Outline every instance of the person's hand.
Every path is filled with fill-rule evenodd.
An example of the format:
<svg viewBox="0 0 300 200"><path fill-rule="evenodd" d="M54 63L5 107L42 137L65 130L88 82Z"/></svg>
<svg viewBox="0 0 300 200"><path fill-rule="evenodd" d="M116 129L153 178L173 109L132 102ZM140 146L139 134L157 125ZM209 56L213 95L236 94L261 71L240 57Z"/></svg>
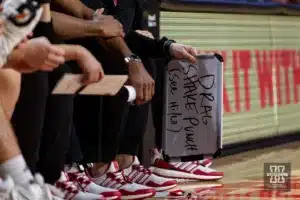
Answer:
<svg viewBox="0 0 300 200"><path fill-rule="evenodd" d="M146 71L142 62L132 60L127 64L129 72L129 82L136 90L137 95L136 100L136 104L140 105L151 100L155 92L155 83L154 81L147 71Z"/></svg>
<svg viewBox="0 0 300 200"><path fill-rule="evenodd" d="M96 11L93 17L93 20L96 21L101 29L101 36L104 37L124 37L125 34L124 33L122 24L112 16L106 15L102 15L104 11L104 9L102 8L97 10Z"/></svg>
<svg viewBox="0 0 300 200"><path fill-rule="evenodd" d="M84 74L83 82L84 84L88 84L99 81L100 80L104 77L104 73L103 69L101 65L93 55L86 49L84 47L78 46L78 51L77 62L82 70Z"/></svg>
<svg viewBox="0 0 300 200"><path fill-rule="evenodd" d="M197 62L196 57L200 52L200 51L190 46L182 44L176 43L172 43L169 50L171 55L174 59L185 59L189 61L190 62L195 64Z"/></svg>
<svg viewBox="0 0 300 200"><path fill-rule="evenodd" d="M146 30L136 30L136 32L146 37L148 37L152 39L154 39L154 37L152 33Z"/></svg>
<svg viewBox="0 0 300 200"><path fill-rule="evenodd" d="M30 33L18 44L16 48L18 48L24 44L32 38L33 34L32 32Z"/></svg>
<svg viewBox="0 0 300 200"><path fill-rule="evenodd" d="M65 54L64 50L57 46L58 45L53 45L49 42L47 38L43 37L38 37L40 38L36 38L26 41L28 42L23 43L19 46L18 51L21 51L23 55L23 59L24 65L21 66L17 69L16 70L24 73L28 73L33 72L38 70L47 71L51 71L57 67L65 62L64 55Z"/></svg>

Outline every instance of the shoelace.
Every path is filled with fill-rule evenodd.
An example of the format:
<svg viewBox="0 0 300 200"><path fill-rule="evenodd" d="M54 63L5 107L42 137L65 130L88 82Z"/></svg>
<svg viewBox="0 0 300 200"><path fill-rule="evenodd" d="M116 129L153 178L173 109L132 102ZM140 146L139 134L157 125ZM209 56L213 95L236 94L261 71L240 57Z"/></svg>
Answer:
<svg viewBox="0 0 300 200"><path fill-rule="evenodd" d="M86 184L87 185L91 183L91 181L89 177L84 173L77 173L73 175L77 176L76 177L76 180L80 183Z"/></svg>
<svg viewBox="0 0 300 200"><path fill-rule="evenodd" d="M62 188L62 189L67 191L69 193L77 194L79 191L77 187L73 184L74 183L69 181L66 181L62 182L57 182L56 184L58 188Z"/></svg>
<svg viewBox="0 0 300 200"><path fill-rule="evenodd" d="M121 172L113 172L115 173L109 172L108 171L107 176L114 180L118 183L122 184L123 185L128 183L132 183L130 179L124 174L124 171L119 171Z"/></svg>
<svg viewBox="0 0 300 200"><path fill-rule="evenodd" d="M199 161L193 161L193 164L201 165L203 164Z"/></svg>
<svg viewBox="0 0 300 200"><path fill-rule="evenodd" d="M201 161L195 161L192 163L199 165L205 166L203 161L206 161L208 159L204 159L201 163Z"/></svg>
<svg viewBox="0 0 300 200"><path fill-rule="evenodd" d="M148 169L146 168L142 165L135 165L131 167L134 167L132 168L140 172L142 172L146 174L150 174L149 175L153 173Z"/></svg>

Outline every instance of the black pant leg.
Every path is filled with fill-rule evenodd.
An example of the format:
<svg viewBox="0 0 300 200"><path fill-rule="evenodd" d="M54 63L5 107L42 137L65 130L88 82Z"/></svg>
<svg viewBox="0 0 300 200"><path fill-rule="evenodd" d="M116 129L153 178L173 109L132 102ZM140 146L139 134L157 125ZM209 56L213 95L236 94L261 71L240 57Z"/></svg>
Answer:
<svg viewBox="0 0 300 200"><path fill-rule="evenodd" d="M83 157L82 163L99 162L104 162L108 163L116 158L115 156L119 147L119 136L123 119L128 105L126 97L118 96L111 97L107 96L106 97L86 96L79 96L75 98L74 122L76 125L76 132L80 142L80 146L82 151Z"/></svg>
<svg viewBox="0 0 300 200"><path fill-rule="evenodd" d="M163 119L163 108L164 104L163 100L164 96L164 74L165 60L157 60L155 64L156 64L156 68L155 85L155 93L151 102L152 104L152 117L155 130L155 143L157 147L158 148L162 148L162 129L163 123L162 125Z"/></svg>
<svg viewBox="0 0 300 200"><path fill-rule="evenodd" d="M68 164L70 165L74 163L80 163L82 161L83 157L80 145L79 139L77 135L76 130L73 123L72 124L71 130L70 145L70 149L69 147L68 152L66 158L66 164Z"/></svg>
<svg viewBox="0 0 300 200"><path fill-rule="evenodd" d="M75 96L74 117L74 122L77 135L79 139L80 145L82 151L83 157L82 163L99 162L111 162L114 158L119 146L119 136L122 122L128 106L126 97L120 96L109 97L89 96ZM107 51L101 47L95 39L85 39L84 40L72 41L73 43L80 44L84 46L91 51L92 54L101 62L105 72L105 74L120 75L127 75L126 68L123 58L115 52L111 51ZM78 68L75 63L74 68Z"/></svg>
<svg viewBox="0 0 300 200"><path fill-rule="evenodd" d="M66 155L68 151L71 131L73 116L73 105L74 95L50 95L55 86L62 76L66 73L70 73L72 71L68 65L64 64L59 67L49 74L49 96L47 102L43 130L43 135L41 140L41 144L39 154L39 159L37 169L44 177L46 182L52 184L59 179L61 172L63 169L65 162Z"/></svg>
<svg viewBox="0 0 300 200"><path fill-rule="evenodd" d="M147 122L149 107L149 103L139 106L130 106L129 112L127 118L125 127L123 132L121 136L120 148L118 152L120 154L126 154L136 156L138 155L139 146L143 138Z"/></svg>
<svg viewBox="0 0 300 200"><path fill-rule="evenodd" d="M138 106L131 106L130 105L128 114L127 116L125 121L124 119L124 124L121 136L120 148L118 152L120 154L125 154L137 156L138 154L139 146L142 142L146 127L148 119L149 105L149 103L146 103L146 104ZM155 76L156 67L153 61L154 60L143 60L143 63L148 72L153 76L151 77Z"/></svg>
<svg viewBox="0 0 300 200"><path fill-rule="evenodd" d="M116 154L119 148L119 144L121 127L124 117L128 111L127 97L121 95L117 96L103 96L105 97L88 96L76 97L76 107L75 116L76 130L80 141L80 145L83 153L83 163L96 162L103 162L108 163L115 159ZM117 57L115 59L111 59L111 54L104 55L103 53L101 62L106 74L120 74L122 75L127 74L124 65L124 61L118 60Z"/></svg>
<svg viewBox="0 0 300 200"><path fill-rule="evenodd" d="M128 106L127 99L126 97L119 96L121 97L103 97L102 120L102 157L101 162L108 163L114 160L119 149L120 143L120 138L121 126L128 110Z"/></svg>
<svg viewBox="0 0 300 200"><path fill-rule="evenodd" d="M16 136L17 136L21 150L30 170L35 174L36 168L36 164L38 159L38 155L40 143L40 139L42 135L42 130L44 122L44 116L47 98L48 96L48 72L38 72L30 74L22 74L21 89L19 99L16 106L12 119L12 124L14 128Z"/></svg>
<svg viewBox="0 0 300 200"><path fill-rule="evenodd" d="M83 95L85 96L76 96L74 104L74 123L76 131L76 135L78 138L83 158L82 161L84 163L98 162L101 158L101 117L101 113L102 97L94 96L89 96ZM74 149L70 151L74 153Z"/></svg>

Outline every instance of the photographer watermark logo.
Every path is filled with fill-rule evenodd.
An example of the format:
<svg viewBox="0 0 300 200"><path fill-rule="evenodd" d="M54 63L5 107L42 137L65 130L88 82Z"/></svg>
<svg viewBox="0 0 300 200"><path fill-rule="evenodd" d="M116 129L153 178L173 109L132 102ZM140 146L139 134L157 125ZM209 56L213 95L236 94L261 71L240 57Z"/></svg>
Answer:
<svg viewBox="0 0 300 200"><path fill-rule="evenodd" d="M288 191L290 190L291 180L291 164L289 163L265 163L264 166L264 181L265 189L272 190L279 190Z"/></svg>

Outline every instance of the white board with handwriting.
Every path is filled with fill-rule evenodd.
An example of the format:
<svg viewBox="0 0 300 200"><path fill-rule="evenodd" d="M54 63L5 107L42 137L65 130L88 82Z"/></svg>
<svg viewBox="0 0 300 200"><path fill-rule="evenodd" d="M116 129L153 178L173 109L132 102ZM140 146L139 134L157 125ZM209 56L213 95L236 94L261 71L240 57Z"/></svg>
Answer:
<svg viewBox="0 0 300 200"><path fill-rule="evenodd" d="M220 148L222 148L222 92L223 80L222 57L216 54L206 54L197 56L197 64L192 64L185 61L175 60L169 62L165 72L165 88L164 109L163 148L164 152L170 157L180 157L203 154L208 155L212 155Z"/></svg>

